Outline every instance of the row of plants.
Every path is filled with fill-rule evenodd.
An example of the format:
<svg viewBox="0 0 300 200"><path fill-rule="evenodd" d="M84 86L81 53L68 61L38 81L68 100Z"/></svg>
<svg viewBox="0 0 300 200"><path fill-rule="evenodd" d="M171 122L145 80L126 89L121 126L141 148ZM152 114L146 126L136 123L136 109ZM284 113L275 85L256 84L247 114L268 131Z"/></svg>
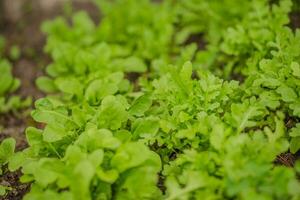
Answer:
<svg viewBox="0 0 300 200"><path fill-rule="evenodd" d="M0 36L0 114L6 113L11 111L16 112L16 111L29 106L31 103L31 98L29 97L23 100L20 96L12 94L18 89L20 85L20 81L12 75L12 66L8 60L6 59L4 54L5 48L5 41L4 37Z"/></svg>
<svg viewBox="0 0 300 200"><path fill-rule="evenodd" d="M210 1L198 0L152 2L148 0L98 0L98 5L102 14L100 24L95 24L86 12L75 13L70 20L60 17L53 21L45 22L42 28L48 37L45 50L54 61L46 68L47 76L37 78L37 86L48 95L36 101L31 115L36 122L43 124L44 128L27 127L26 134L29 147L22 151L14 152L15 141L11 138L3 141L0 147L0 164L8 165L9 171L22 170L21 182L31 183L31 188L24 200L56 199L60 200L151 199L181 200L190 199L261 199L300 200L300 183L297 177L300 172L300 161L289 167L275 164L277 155L288 152L295 154L300 150L300 64L300 32L288 27L289 17L293 4L291 0L282 0L273 4L266 0L239 1L235 0Z"/></svg>

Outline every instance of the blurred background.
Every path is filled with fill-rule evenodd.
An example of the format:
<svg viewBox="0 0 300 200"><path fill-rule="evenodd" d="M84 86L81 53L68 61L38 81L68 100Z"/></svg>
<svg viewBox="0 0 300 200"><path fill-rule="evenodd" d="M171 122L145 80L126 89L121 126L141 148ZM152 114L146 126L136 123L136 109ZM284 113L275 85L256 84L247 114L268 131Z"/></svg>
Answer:
<svg viewBox="0 0 300 200"><path fill-rule="evenodd" d="M39 13L45 15L54 14L58 14L57 10L58 11L62 9L61 8L68 4L72 4L76 7L78 8L82 7L83 9L88 7L92 5L91 0L1 0L0 8L1 14L0 16L3 23L3 20L7 20L11 22L16 22L29 14L33 12Z"/></svg>
<svg viewBox="0 0 300 200"><path fill-rule="evenodd" d="M0 37L2 37L1 41L5 43L4 56L9 59L13 66L13 72L22 82L21 87L18 94L22 96L27 96L29 95L34 97L34 99L41 97L42 94L36 89L34 82L37 76L41 75L43 67L49 63L49 58L43 52L43 47L45 43L45 37L41 31L41 24L46 20L50 20L60 15L70 15L73 11L82 10L86 10L95 21L99 16L99 12L96 6L92 2L91 0L0 0Z"/></svg>

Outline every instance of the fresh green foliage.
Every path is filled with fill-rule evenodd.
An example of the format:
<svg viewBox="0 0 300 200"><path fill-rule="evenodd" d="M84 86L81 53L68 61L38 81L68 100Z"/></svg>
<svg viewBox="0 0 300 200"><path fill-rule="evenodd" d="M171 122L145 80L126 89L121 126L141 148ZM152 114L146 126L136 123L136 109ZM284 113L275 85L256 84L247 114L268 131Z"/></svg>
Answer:
<svg viewBox="0 0 300 200"><path fill-rule="evenodd" d="M13 45L10 50L10 57L12 60L16 60L20 58L21 54L21 50L20 49L17 45Z"/></svg>
<svg viewBox="0 0 300 200"><path fill-rule="evenodd" d="M291 140L290 148L292 153L296 153L300 148L300 124L298 123L297 122L296 127L295 127L291 129L289 134L292 139Z"/></svg>
<svg viewBox="0 0 300 200"><path fill-rule="evenodd" d="M54 60L46 69L48 75L36 79L37 86L49 95L36 101L32 116L35 121L44 125L43 130L28 126L26 135L29 147L20 152L16 152L5 161L11 171L21 168L23 182L32 182L32 187L24 200L57 199L65 200L152 199L180 200L195 199L239 199L246 200L259 199L300 200L299 161L295 163L295 168L273 164L277 156L286 152L297 153L300 148L299 120L300 70L300 32L286 26L289 22L288 15L292 7L292 1L286 0L271 4L268 0L238 1L226 0L218 1L194 0L153 2L149 0L97 0L103 15L99 24L95 24L85 12L73 14L70 24L63 17L46 23L42 27L47 36L46 51ZM208 44L205 49L199 49L190 39L197 35Z"/></svg>
<svg viewBox="0 0 300 200"><path fill-rule="evenodd" d="M15 143L16 143L14 139L10 138L3 140L0 146L0 164L1 166L5 164L7 164L7 163L9 159L13 154L15 149ZM2 169L0 172L1 176L2 174Z"/></svg>
<svg viewBox="0 0 300 200"><path fill-rule="evenodd" d="M15 141L13 138L8 138L3 140L0 145L0 175L4 175L3 174L2 166L6 165L11 157L13 156L15 149L16 142ZM10 189L10 187L6 186L0 184L0 194L1 196L6 194L6 191Z"/></svg>
<svg viewBox="0 0 300 200"><path fill-rule="evenodd" d="M27 98L26 100L22 100L19 96L9 96L8 98L8 94L13 92L18 88L20 84L19 80L13 77L10 64L5 60L0 57L0 113L5 113L12 110L15 111L22 108L28 107L31 103L31 98Z"/></svg>
<svg viewBox="0 0 300 200"><path fill-rule="evenodd" d="M5 41L4 37L0 35L0 55L2 55L4 51L5 45Z"/></svg>
<svg viewBox="0 0 300 200"><path fill-rule="evenodd" d="M268 44L276 40L277 34L289 21L288 14L291 10L292 4L290 0L285 0L279 1L279 5L275 4L270 6L269 0L240 1L236 0L209 1L201 0L193 0L189 1L182 1L180 5L182 12L183 23L182 34L187 35L191 33L203 33L203 37L208 43L205 50L196 53L196 62L204 68L212 70L219 75L226 78L231 78L237 74L247 75L256 70L258 62L263 58L269 56L272 47Z"/></svg>
<svg viewBox="0 0 300 200"><path fill-rule="evenodd" d="M9 111L15 111L22 108L27 107L31 104L31 98L26 98L28 99L22 100L19 96L15 96L9 95L14 92L18 89L20 85L20 81L16 78L13 77L12 72L12 68L10 64L7 60L3 58L3 53L5 45L5 39L2 37L0 37L0 114L5 113Z"/></svg>

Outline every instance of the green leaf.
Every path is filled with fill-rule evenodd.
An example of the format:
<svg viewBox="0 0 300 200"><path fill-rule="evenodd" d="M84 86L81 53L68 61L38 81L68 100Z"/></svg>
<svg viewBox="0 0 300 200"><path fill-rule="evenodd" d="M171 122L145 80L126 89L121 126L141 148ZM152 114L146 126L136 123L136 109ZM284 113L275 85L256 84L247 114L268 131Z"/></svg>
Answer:
<svg viewBox="0 0 300 200"><path fill-rule="evenodd" d="M192 64L191 62L188 62L184 63L184 64L180 72L180 75L183 81L185 82L189 82L191 80L192 72L193 66L192 68Z"/></svg>
<svg viewBox="0 0 300 200"><path fill-rule="evenodd" d="M32 127L28 127L25 132L27 141L30 146L37 145L39 145L41 143L43 135L42 136L43 131L39 129Z"/></svg>
<svg viewBox="0 0 300 200"><path fill-rule="evenodd" d="M300 137L294 137L291 139L290 146L291 153L295 154L300 148Z"/></svg>
<svg viewBox="0 0 300 200"><path fill-rule="evenodd" d="M0 36L0 57L1 57L5 47L6 42L5 38L1 35Z"/></svg>
<svg viewBox="0 0 300 200"><path fill-rule="evenodd" d="M156 185L158 181L157 172L158 172L155 168L151 168L151 166L143 166L128 171L128 172L124 173L122 177L119 177L122 181L120 185L116 185L116 199L147 199L151 198L156 199L162 199L161 191L159 189Z"/></svg>
<svg viewBox="0 0 300 200"><path fill-rule="evenodd" d="M131 140L132 135L129 131L125 130L120 130L116 132L115 131L114 136L119 139L122 143L125 143Z"/></svg>
<svg viewBox="0 0 300 200"><path fill-rule="evenodd" d="M0 60L0 96L4 95L5 93L9 91L10 87L13 85L13 81L14 81L13 77L11 73L11 68L8 62L4 60Z"/></svg>
<svg viewBox="0 0 300 200"><path fill-rule="evenodd" d="M69 134L65 129L58 126L52 125L53 124L48 124L45 128L43 132L43 140L46 142L55 142L61 140L61 139Z"/></svg>
<svg viewBox="0 0 300 200"><path fill-rule="evenodd" d="M111 184L115 182L118 179L119 175L118 171L113 169L111 170L103 171L102 169L98 169L96 173L100 180L104 181Z"/></svg>
<svg viewBox="0 0 300 200"><path fill-rule="evenodd" d="M140 116L144 115L145 112L149 109L152 104L151 96L148 94L144 94L136 99L132 104L129 110L129 112L131 115Z"/></svg>
<svg viewBox="0 0 300 200"><path fill-rule="evenodd" d="M292 62L291 64L291 68L293 72L293 75L297 77L298 78L300 78L300 68L299 63L295 62Z"/></svg>
<svg viewBox="0 0 300 200"><path fill-rule="evenodd" d="M223 146L225 142L224 143L226 136L227 138L228 131L226 132L222 126L223 125L218 124L214 124L216 125L214 126L212 131L210 135L210 142L213 147L218 150L222 150L221 149Z"/></svg>
<svg viewBox="0 0 300 200"><path fill-rule="evenodd" d="M9 188L6 186L0 185L0 196L4 196L6 193L6 192Z"/></svg>
<svg viewBox="0 0 300 200"><path fill-rule="evenodd" d="M251 101L254 99L247 101L245 101L241 104L232 104L231 107L231 116L228 114L226 117L231 126L233 126L237 128L238 133L242 132L245 128L250 127L254 127L259 122L254 119L257 117L259 118L263 113L263 110L254 102Z"/></svg>
<svg viewBox="0 0 300 200"><path fill-rule="evenodd" d="M115 94L119 89L118 85L119 85L123 78L123 74L121 73L115 73L110 75L103 80L104 79L97 79L91 82L87 88L85 92L85 98L93 105L97 105L104 97Z"/></svg>
<svg viewBox="0 0 300 200"><path fill-rule="evenodd" d="M10 54L10 58L13 60L18 60L19 59L21 55L21 51L19 47L17 45L13 45L12 47L11 45Z"/></svg>
<svg viewBox="0 0 300 200"><path fill-rule="evenodd" d="M299 174L300 172L300 161L298 159L295 164L295 169Z"/></svg>
<svg viewBox="0 0 300 200"><path fill-rule="evenodd" d="M55 172L47 168L53 161L46 158L47 159L41 159L38 164L36 168L35 168L33 173L36 181L40 184L45 187L50 184L54 182L58 178L58 174Z"/></svg>
<svg viewBox="0 0 300 200"><path fill-rule="evenodd" d="M92 152L92 153L88 155L88 160L92 163L95 168L96 168L102 164L104 157L104 151L102 149L98 149Z"/></svg>
<svg viewBox="0 0 300 200"><path fill-rule="evenodd" d="M116 153L112 159L111 162L112 167L115 167L120 172L122 172L128 169L139 166L140 165L148 159L147 155L149 155L149 151L147 147L144 144L131 142L130 143L126 143L119 147Z"/></svg>
<svg viewBox="0 0 300 200"><path fill-rule="evenodd" d="M8 139L4 139L1 143L0 148L0 164L6 164L9 158L14 154L16 142L13 138L6 138Z"/></svg>
<svg viewBox="0 0 300 200"><path fill-rule="evenodd" d="M120 140L118 138L114 137L111 131L107 129L97 129L96 127L92 127L90 128L81 134L76 142L77 145L81 146L93 151L99 149L99 148L104 149L114 150L118 148L121 144Z"/></svg>
<svg viewBox="0 0 300 200"><path fill-rule="evenodd" d="M150 118L146 119L148 118L144 119L139 119L135 121L132 127L133 135L133 139L144 138L151 138L155 137L156 133L158 132L159 126L159 121L156 119Z"/></svg>
<svg viewBox="0 0 300 200"><path fill-rule="evenodd" d="M56 85L55 85L53 80L48 77L42 76L37 78L36 83L37 87L42 91L48 93L52 93L57 91L57 89Z"/></svg>
<svg viewBox="0 0 300 200"><path fill-rule="evenodd" d="M290 131L289 134L291 137L300 137L300 123L297 123L295 128L294 126Z"/></svg>
<svg viewBox="0 0 300 200"><path fill-rule="evenodd" d="M8 163L8 169L11 171L15 171L19 169L25 162L27 158L27 156L25 152L17 152L9 158Z"/></svg>
<svg viewBox="0 0 300 200"><path fill-rule="evenodd" d="M82 84L77 79L73 78L59 78L54 81L54 82L58 89L63 92L73 95L78 95L76 96L81 97L83 93L83 91Z"/></svg>
<svg viewBox="0 0 300 200"><path fill-rule="evenodd" d="M166 182L166 185L168 189L167 192L167 197L164 199L168 200L183 199L181 200L189 199L189 194L194 191L200 188L205 186L207 181L205 180L206 176L202 174L200 173L202 172L191 171L187 171L188 174L186 175L188 176L186 182L185 187L181 188L181 187L177 182L175 178L176 177L169 177Z"/></svg>
<svg viewBox="0 0 300 200"><path fill-rule="evenodd" d="M96 148L102 147L100 148L114 149L118 148L121 144L119 140L113 136L112 132L106 129L94 130L92 129L88 131L88 134L91 138L91 144L95 145L95 149Z"/></svg>
<svg viewBox="0 0 300 200"><path fill-rule="evenodd" d="M147 70L147 66L145 64L143 60L138 57L136 57L132 56L124 59L115 59L112 64L112 68L120 69L121 71L128 72L132 72L141 73L146 71Z"/></svg>
<svg viewBox="0 0 300 200"><path fill-rule="evenodd" d="M278 87L276 91L282 96L283 101L288 102L293 102L297 99L297 95L292 88L291 88L287 86L282 85L281 87L280 85L279 89Z"/></svg>
<svg viewBox="0 0 300 200"><path fill-rule="evenodd" d="M103 99L100 108L100 112L97 114L99 115L98 120L99 126L105 128L109 128L113 130L119 129L124 122L128 119L128 114L126 110L125 111L125 106L114 96L108 96Z"/></svg>
<svg viewBox="0 0 300 200"><path fill-rule="evenodd" d="M289 105L289 106L293 113L293 115L300 117L300 102L298 101L296 102L295 102Z"/></svg>
<svg viewBox="0 0 300 200"><path fill-rule="evenodd" d="M54 108L54 106L49 99L45 98L41 99L40 99L35 102L36 110L32 111L31 114L35 121L43 123L51 124L56 125L64 126L67 124L69 124L76 125L74 121L68 116L68 113L66 109L62 107L58 107Z"/></svg>
<svg viewBox="0 0 300 200"><path fill-rule="evenodd" d="M91 181L95 173L95 169L92 164L92 163L86 160L83 160L77 164L73 171L74 177L77 181L72 181L71 184L71 191L73 194L78 199L90 199L90 192L89 188L91 183Z"/></svg>
<svg viewBox="0 0 300 200"><path fill-rule="evenodd" d="M83 153L81 149L80 148L80 147L73 145L69 145L66 150L65 156L64 156L63 160L66 160L68 164L73 165L75 165L80 162L80 161L85 159L86 155L87 154Z"/></svg>

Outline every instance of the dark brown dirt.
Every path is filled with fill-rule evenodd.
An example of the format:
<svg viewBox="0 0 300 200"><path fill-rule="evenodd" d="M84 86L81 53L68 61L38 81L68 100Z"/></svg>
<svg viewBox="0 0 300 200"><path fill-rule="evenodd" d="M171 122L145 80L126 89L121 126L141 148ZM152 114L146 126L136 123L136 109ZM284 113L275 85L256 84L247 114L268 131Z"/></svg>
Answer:
<svg viewBox="0 0 300 200"><path fill-rule="evenodd" d="M195 43L197 45L197 49L200 50L204 50L207 44L206 43L204 39L203 34L193 34L195 35L191 35L187 40L185 43L185 45L188 44Z"/></svg>
<svg viewBox="0 0 300 200"><path fill-rule="evenodd" d="M300 28L300 11L295 11L291 13L290 16L290 22L289 26L294 30L297 30L295 29Z"/></svg>
<svg viewBox="0 0 300 200"><path fill-rule="evenodd" d="M15 138L16 142L16 148L17 150L21 150L27 147L27 143L23 133L26 127L27 123L27 117L25 116L17 116L14 114L11 113L7 114L0 116L0 124L3 125L4 125L3 130L0 130L0 141L4 140L6 138L11 137Z"/></svg>
<svg viewBox="0 0 300 200"><path fill-rule="evenodd" d="M73 10L76 11L84 10L88 12L89 15L93 20L97 25L100 21L101 15L100 11L97 6L94 6L96 5L90 2L86 2L74 1L72 7L73 5Z"/></svg>
<svg viewBox="0 0 300 200"><path fill-rule="evenodd" d="M20 183L19 178L21 176L21 172L19 171L15 171L17 172L7 172L3 175L5 176L0 177L0 184L6 186L10 187L11 189L7 194L6 196L2 197L0 197L0 200L21 200L25 193L29 190L30 186L30 184L28 184Z"/></svg>
<svg viewBox="0 0 300 200"><path fill-rule="evenodd" d="M297 156L290 153L284 153L279 155L278 155L275 161L275 164L283 165L289 167L293 167L295 163L296 159Z"/></svg>

